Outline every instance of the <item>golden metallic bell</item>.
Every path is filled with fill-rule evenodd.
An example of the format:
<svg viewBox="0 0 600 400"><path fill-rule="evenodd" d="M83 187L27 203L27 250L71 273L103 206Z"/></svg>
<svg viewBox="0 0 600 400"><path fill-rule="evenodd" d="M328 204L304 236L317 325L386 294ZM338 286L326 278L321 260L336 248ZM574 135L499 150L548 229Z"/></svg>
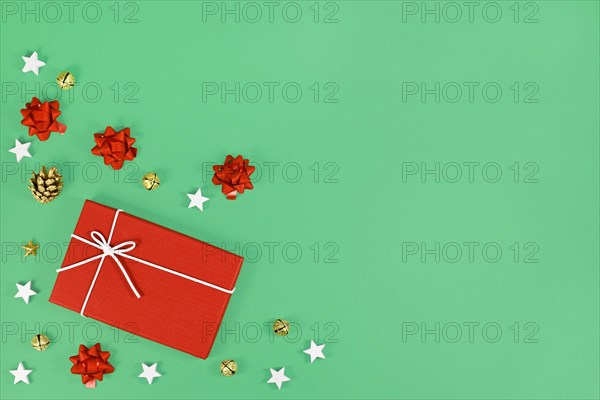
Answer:
<svg viewBox="0 0 600 400"><path fill-rule="evenodd" d="M62 72L57 76L56 80L59 87L64 90L67 90L73 87L75 83L75 79L73 75L69 72L64 71L66 72Z"/></svg>
<svg viewBox="0 0 600 400"><path fill-rule="evenodd" d="M237 371L237 363L233 360L225 360L221 362L220 367L220 372L225 376L230 376L234 375Z"/></svg>
<svg viewBox="0 0 600 400"><path fill-rule="evenodd" d="M273 326L273 330L276 335L281 336L286 336L289 334L290 326L289 322L285 320L281 319L277 319L274 323Z"/></svg>
<svg viewBox="0 0 600 400"><path fill-rule="evenodd" d="M153 190L159 187L160 183L160 181L158 177L155 172L151 172L146 174L145 174L142 179L142 183L147 190Z"/></svg>
<svg viewBox="0 0 600 400"><path fill-rule="evenodd" d="M43 351L48 347L50 343L50 339L46 336L42 334L36 334L31 341L32 347L38 351Z"/></svg>

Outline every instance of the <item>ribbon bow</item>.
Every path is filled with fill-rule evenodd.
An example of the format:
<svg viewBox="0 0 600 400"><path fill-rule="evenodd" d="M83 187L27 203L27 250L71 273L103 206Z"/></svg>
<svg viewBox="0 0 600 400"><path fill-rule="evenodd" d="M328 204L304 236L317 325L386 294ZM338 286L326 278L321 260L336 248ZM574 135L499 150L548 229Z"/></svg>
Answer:
<svg viewBox="0 0 600 400"><path fill-rule="evenodd" d="M126 241L113 246L110 245L119 213L123 211L119 209L116 211L112 226L107 240L100 232L96 231L91 232L92 241L74 234L70 236L101 250L102 253L79 262L57 269L57 272L63 272L86 264L95 260L100 259L97 269L81 309L80 314L85 317L84 311L104 261L107 256L111 257L116 263L121 271L134 294L139 299L141 296L133 283L124 267L119 259L120 257L127 258L146 265L215 289L229 294L233 293L235 289L229 290L202 280L187 275L144 260L127 254L136 247L135 241Z"/></svg>
<svg viewBox="0 0 600 400"><path fill-rule="evenodd" d="M126 241L114 246L110 245L108 240L98 231L92 231L91 236L95 243L74 234L71 236L103 251L103 253L77 263L65 268L62 268L58 271L62 271L70 269L94 260L100 258L100 263L99 267L101 266L106 256L110 256L116 263L126 279L130 287L137 298L141 297L122 264L117 256L123 256L128 252L134 249L136 246L135 242L131 241Z"/></svg>
<svg viewBox="0 0 600 400"><path fill-rule="evenodd" d="M114 369L112 365L107 361L110 356L110 352L102 351L99 343L96 344L88 349L84 344L80 344L78 354L69 358L72 363L74 364L71 369L71 373L81 375L83 384L94 383L95 380L103 381L103 375L113 373Z"/></svg>

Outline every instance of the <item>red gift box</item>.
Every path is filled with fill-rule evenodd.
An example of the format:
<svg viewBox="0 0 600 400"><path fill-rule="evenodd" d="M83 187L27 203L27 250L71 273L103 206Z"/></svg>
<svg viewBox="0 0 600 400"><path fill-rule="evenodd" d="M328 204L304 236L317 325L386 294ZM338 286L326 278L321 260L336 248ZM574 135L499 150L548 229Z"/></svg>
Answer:
<svg viewBox="0 0 600 400"><path fill-rule="evenodd" d="M49 301L118 328L202 358L208 357L236 282L242 264L243 258L193 238L118 210L86 199Z"/></svg>

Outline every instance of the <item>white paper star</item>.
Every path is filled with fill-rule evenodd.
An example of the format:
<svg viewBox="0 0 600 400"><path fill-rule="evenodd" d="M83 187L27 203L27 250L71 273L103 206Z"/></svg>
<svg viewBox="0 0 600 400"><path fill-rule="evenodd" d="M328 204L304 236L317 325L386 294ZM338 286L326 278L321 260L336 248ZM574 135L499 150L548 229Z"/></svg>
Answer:
<svg viewBox="0 0 600 400"><path fill-rule="evenodd" d="M142 363L143 371L138 377L142 378L146 378L149 384L152 384L154 378L156 377L160 377L162 375L156 371L157 365L157 363L155 363L150 366L144 363Z"/></svg>
<svg viewBox="0 0 600 400"><path fill-rule="evenodd" d="M15 147L9 150L9 152L14 153L16 156L16 161L19 162L25 157L32 157L28 150L32 142L28 142L22 143L18 140L15 140Z"/></svg>
<svg viewBox="0 0 600 400"><path fill-rule="evenodd" d="M311 341L311 345L309 349L302 351L305 353L309 355L310 355L311 361L312 364L314 362L316 358L320 358L325 359L325 357L323 353L323 349L325 346L325 344L321 345L317 345L312 339Z"/></svg>
<svg viewBox="0 0 600 400"><path fill-rule="evenodd" d="M35 73L37 75L39 75L39 68L46 65L45 62L42 61L38 59L38 55L36 51L34 51L30 57L28 57L22 56L22 58L25 62L25 64L22 70L25 73L31 71Z"/></svg>
<svg viewBox="0 0 600 400"><path fill-rule="evenodd" d="M33 370L26 370L22 362L20 362L17 369L15 370L10 370L10 373L15 376L14 380L14 384L16 384L21 381L25 383L26 384L30 384L28 376L32 371Z"/></svg>
<svg viewBox="0 0 600 400"><path fill-rule="evenodd" d="M24 285L16 284L18 291L14 298L22 298L27 305L29 302L29 298L34 295L37 294L35 291L31 290L31 280Z"/></svg>
<svg viewBox="0 0 600 400"><path fill-rule="evenodd" d="M285 367L277 371L271 368L270 369L271 375L272 375L270 379L269 378L268 383L274 383L277 385L278 389L281 389L282 385L283 382L287 382L291 380L289 377L285 376Z"/></svg>
<svg viewBox="0 0 600 400"><path fill-rule="evenodd" d="M188 208L196 207L203 211L203 203L209 200L209 198L202 196L201 189L200 187L195 194L187 194L190 200L190 204L189 204Z"/></svg>

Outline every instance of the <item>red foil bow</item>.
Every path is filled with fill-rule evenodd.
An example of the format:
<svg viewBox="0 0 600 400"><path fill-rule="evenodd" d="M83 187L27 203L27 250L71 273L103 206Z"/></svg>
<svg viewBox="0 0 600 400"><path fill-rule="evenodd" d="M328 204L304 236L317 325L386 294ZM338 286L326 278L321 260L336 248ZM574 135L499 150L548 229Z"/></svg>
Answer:
<svg viewBox="0 0 600 400"><path fill-rule="evenodd" d="M39 98L33 97L31 103L26 103L26 108L19 110L24 118L21 122L22 125L29 127L29 136L37 135L40 141L44 141L48 139L51 132L57 132L63 135L68 127L56 120L61 113L59 110L60 103L56 100L49 102L40 102Z"/></svg>
<svg viewBox="0 0 600 400"><path fill-rule="evenodd" d="M133 160L137 154L137 148L133 147L132 146L136 140L130 136L130 128L126 128L118 132L108 125L104 133L98 133L94 134L94 139L97 145L91 150L93 155L103 156L105 165L111 165L114 170L118 170L121 169L125 160Z"/></svg>
<svg viewBox="0 0 600 400"><path fill-rule="evenodd" d="M72 363L74 364L71 369L71 373L81 375L83 384L96 380L103 381L103 374L113 373L115 368L107 361L110 356L110 352L102 351L99 343L97 343L88 349L85 345L80 345L78 354L69 358Z"/></svg>
<svg viewBox="0 0 600 400"><path fill-rule="evenodd" d="M223 165L217 165L212 167L216 174L213 177L212 182L217 185L222 185L222 192L226 195L228 200L235 200L237 196L237 193L244 193L244 189L254 189L249 176L255 171L255 167L249 165L249 159L244 159L240 154L235 158L228 154Z"/></svg>

